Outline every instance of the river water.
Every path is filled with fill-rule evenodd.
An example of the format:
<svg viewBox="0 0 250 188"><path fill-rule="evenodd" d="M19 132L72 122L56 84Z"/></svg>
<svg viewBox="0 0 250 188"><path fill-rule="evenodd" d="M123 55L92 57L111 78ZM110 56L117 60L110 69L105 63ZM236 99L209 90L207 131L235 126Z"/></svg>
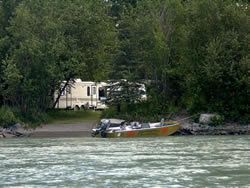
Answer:
<svg viewBox="0 0 250 188"><path fill-rule="evenodd" d="M158 138L124 139L70 138L50 139L13 139L0 141L0 187L110 187L218 187L250 187L250 136L224 136L216 137L204 136L202 137L174 137Z"/></svg>

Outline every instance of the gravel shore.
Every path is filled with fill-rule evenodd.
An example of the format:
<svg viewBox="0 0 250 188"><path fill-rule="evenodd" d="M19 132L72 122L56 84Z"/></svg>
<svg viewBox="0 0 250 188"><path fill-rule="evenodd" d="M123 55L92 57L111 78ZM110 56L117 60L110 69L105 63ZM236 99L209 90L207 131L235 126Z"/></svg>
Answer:
<svg viewBox="0 0 250 188"><path fill-rule="evenodd" d="M174 134L175 135L184 135L182 136L191 135L250 135L250 125L242 125L235 123L226 123L223 125L212 126L210 125L196 123L186 120L188 121L182 121L181 124L181 129Z"/></svg>

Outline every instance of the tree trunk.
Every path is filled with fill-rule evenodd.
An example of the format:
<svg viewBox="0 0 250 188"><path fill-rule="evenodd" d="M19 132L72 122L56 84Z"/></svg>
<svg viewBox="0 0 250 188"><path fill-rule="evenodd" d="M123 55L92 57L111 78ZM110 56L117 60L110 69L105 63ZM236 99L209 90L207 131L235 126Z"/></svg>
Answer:
<svg viewBox="0 0 250 188"><path fill-rule="evenodd" d="M120 113L121 111L121 104L119 102L117 105L117 112Z"/></svg>
<svg viewBox="0 0 250 188"><path fill-rule="evenodd" d="M60 90L59 88L59 92L57 97L54 103L53 104L53 108L55 108L57 104L58 103L62 93L69 84L70 80L71 79L67 79L65 84L64 85Z"/></svg>

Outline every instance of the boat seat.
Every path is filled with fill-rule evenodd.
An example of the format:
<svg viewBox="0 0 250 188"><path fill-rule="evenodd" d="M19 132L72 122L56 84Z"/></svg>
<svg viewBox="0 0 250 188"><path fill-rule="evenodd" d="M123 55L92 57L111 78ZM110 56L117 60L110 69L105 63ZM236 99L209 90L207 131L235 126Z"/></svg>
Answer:
<svg viewBox="0 0 250 188"><path fill-rule="evenodd" d="M141 126L141 128L150 128L150 127L149 123L142 123Z"/></svg>
<svg viewBox="0 0 250 188"><path fill-rule="evenodd" d="M131 125L133 129L141 129L141 125L137 122L132 122Z"/></svg>

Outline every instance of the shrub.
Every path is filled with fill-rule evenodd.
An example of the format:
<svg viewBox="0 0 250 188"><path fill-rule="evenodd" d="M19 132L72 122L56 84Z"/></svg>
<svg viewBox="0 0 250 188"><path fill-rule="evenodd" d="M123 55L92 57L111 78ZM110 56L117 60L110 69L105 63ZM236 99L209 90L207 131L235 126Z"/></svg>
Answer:
<svg viewBox="0 0 250 188"><path fill-rule="evenodd" d="M211 118L211 124L209 124L215 126L222 125L223 125L225 120L224 116L219 115L215 115L215 116Z"/></svg>
<svg viewBox="0 0 250 188"><path fill-rule="evenodd" d="M112 118L117 117L117 113L114 107L111 107L107 109L102 112L102 116L100 117L105 118Z"/></svg>
<svg viewBox="0 0 250 188"><path fill-rule="evenodd" d="M19 114L20 118L27 126L31 127L35 127L39 126L44 123L48 122L48 115L46 113L38 111L39 110L32 109L30 110L28 111L30 112L24 113L26 114L22 113Z"/></svg>
<svg viewBox="0 0 250 188"><path fill-rule="evenodd" d="M16 118L15 114L13 112L10 108L3 106L5 107L1 107L0 110L0 127L2 127L6 128L13 125L18 122L19 122L18 118Z"/></svg>
<svg viewBox="0 0 250 188"><path fill-rule="evenodd" d="M121 106L121 111L119 112L118 113L115 107L111 107L103 112L102 114L102 118L116 118L123 119L129 121L134 121L149 122L160 121L162 117L163 118L168 119L179 109L177 108L172 105L166 106L168 105L163 106L151 101L147 101L139 103L131 104L122 103Z"/></svg>

